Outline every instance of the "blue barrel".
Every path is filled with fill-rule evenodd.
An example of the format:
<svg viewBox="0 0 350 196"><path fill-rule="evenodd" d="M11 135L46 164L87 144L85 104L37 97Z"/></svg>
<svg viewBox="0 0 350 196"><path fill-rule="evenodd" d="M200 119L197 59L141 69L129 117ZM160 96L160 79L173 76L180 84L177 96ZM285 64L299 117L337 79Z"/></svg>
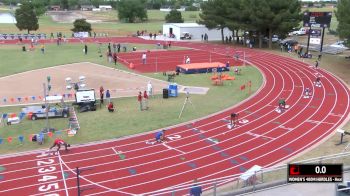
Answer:
<svg viewBox="0 0 350 196"><path fill-rule="evenodd" d="M171 85L170 83L168 87L169 91L169 96L172 97L177 97L178 95L178 91L177 84L175 83L171 83Z"/></svg>

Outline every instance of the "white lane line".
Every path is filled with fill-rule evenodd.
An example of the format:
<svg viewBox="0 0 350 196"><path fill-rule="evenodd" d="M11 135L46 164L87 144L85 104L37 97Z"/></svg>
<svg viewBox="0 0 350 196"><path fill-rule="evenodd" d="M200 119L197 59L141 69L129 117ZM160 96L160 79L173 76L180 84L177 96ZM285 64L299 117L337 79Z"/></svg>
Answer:
<svg viewBox="0 0 350 196"><path fill-rule="evenodd" d="M59 163L60 165L62 176L65 189L66 195L67 196L69 196L68 189L67 190L66 180L64 174L64 172L62 164L62 160L59 151L58 153Z"/></svg>
<svg viewBox="0 0 350 196"><path fill-rule="evenodd" d="M334 123L323 121L319 121L311 120L307 120L306 122L318 124L328 124L332 125L336 123Z"/></svg>
<svg viewBox="0 0 350 196"><path fill-rule="evenodd" d="M271 137L263 135L261 135L249 132L246 132L247 134L255 137L263 137L268 139L275 140L276 138Z"/></svg>
<svg viewBox="0 0 350 196"><path fill-rule="evenodd" d="M187 154L186 153L173 147L169 146L164 142L163 141L162 145L169 149L177 151L183 154Z"/></svg>
<svg viewBox="0 0 350 196"><path fill-rule="evenodd" d="M114 151L117 156L118 154L119 156L120 152L115 150L114 147L111 147L113 151Z"/></svg>
<svg viewBox="0 0 350 196"><path fill-rule="evenodd" d="M289 128L282 125L278 127L284 129L285 129L289 131L292 131L293 129L294 128Z"/></svg>

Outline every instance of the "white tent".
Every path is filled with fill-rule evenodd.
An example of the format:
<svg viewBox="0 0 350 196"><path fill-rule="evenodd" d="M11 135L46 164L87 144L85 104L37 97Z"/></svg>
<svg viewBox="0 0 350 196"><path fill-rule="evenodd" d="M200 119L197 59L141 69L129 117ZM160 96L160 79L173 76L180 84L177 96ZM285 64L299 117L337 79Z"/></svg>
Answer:
<svg viewBox="0 0 350 196"><path fill-rule="evenodd" d="M0 23L7 23L12 24L17 23L15 17L13 16L9 13L0 13Z"/></svg>
<svg viewBox="0 0 350 196"><path fill-rule="evenodd" d="M175 35L175 39L180 40L180 38L184 33L188 33L192 36L192 40L200 40L202 39L202 35L206 34L208 35L208 39L209 41L216 40L221 40L221 30L215 29L210 29L210 30L203 25L196 23L165 23L167 24L163 24L163 33L166 37L170 37L171 34ZM224 37L232 35L232 33L228 28L224 28Z"/></svg>

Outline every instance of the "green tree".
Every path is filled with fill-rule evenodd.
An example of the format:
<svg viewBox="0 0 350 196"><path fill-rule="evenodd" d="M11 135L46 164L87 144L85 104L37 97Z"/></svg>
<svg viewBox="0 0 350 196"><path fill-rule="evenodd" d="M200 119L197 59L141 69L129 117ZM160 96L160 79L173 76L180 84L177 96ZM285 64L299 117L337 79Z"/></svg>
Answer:
<svg viewBox="0 0 350 196"><path fill-rule="evenodd" d="M32 0L32 3L34 7L35 12L38 17L43 15L47 10L47 7L49 2L46 0Z"/></svg>
<svg viewBox="0 0 350 196"><path fill-rule="evenodd" d="M88 32L90 33L92 31L91 24L86 21L86 19L76 19L73 24L75 28L71 29L73 32Z"/></svg>
<svg viewBox="0 0 350 196"><path fill-rule="evenodd" d="M262 44L262 38L264 34L268 34L269 42L269 48L272 48L272 34L285 34L289 32L292 28L298 26L302 18L300 1L296 0L244 0L243 3L243 15L245 23L246 29L258 33L259 43L260 48Z"/></svg>
<svg viewBox="0 0 350 196"><path fill-rule="evenodd" d="M133 23L137 21L138 20L143 21L147 20L148 16L147 15L146 4L146 0L120 0L117 5L118 15L119 20L123 20L127 22Z"/></svg>
<svg viewBox="0 0 350 196"><path fill-rule="evenodd" d="M69 9L69 5L68 0L61 0L61 5L62 9L67 9L68 10Z"/></svg>
<svg viewBox="0 0 350 196"><path fill-rule="evenodd" d="M20 8L15 11L15 17L17 22L16 25L19 30L26 30L28 31L28 35L32 30L36 30L39 28L38 19L35 13L34 7L31 2L25 1L24 1L20 7Z"/></svg>
<svg viewBox="0 0 350 196"><path fill-rule="evenodd" d="M339 34L339 37L343 39L347 39L348 41L348 46L350 43L350 11L349 13L350 7L350 0L338 0L337 10L335 13L336 16L339 23L338 24L337 30Z"/></svg>
<svg viewBox="0 0 350 196"><path fill-rule="evenodd" d="M184 22L184 18L183 20L181 12L174 9L170 11L165 17L166 22L169 23L182 23Z"/></svg>
<svg viewBox="0 0 350 196"><path fill-rule="evenodd" d="M210 0L212 1L203 2L201 5L202 13L199 14L200 18L199 22L197 23L203 24L209 29L217 29L221 30L222 42L223 44L224 42L224 35L223 31L225 27L228 27L228 11L229 11L226 6L226 0Z"/></svg>
<svg viewBox="0 0 350 196"><path fill-rule="evenodd" d="M244 29L246 20L245 22L243 15L242 17L242 1L240 0L231 0L225 2L226 7L229 11L228 10L227 21L227 25L228 27L233 33L236 32L236 41L238 44L239 40L239 36L238 33L240 29Z"/></svg>
<svg viewBox="0 0 350 196"><path fill-rule="evenodd" d="M76 9L78 7L79 3L79 1L77 0L68 0L68 5L70 9Z"/></svg>

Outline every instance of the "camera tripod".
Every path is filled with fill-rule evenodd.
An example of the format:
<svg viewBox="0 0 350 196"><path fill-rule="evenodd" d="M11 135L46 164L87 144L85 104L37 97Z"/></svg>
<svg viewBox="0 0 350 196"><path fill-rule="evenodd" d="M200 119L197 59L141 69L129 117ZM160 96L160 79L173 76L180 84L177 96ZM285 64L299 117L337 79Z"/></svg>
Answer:
<svg viewBox="0 0 350 196"><path fill-rule="evenodd" d="M184 110L186 105L187 105L188 102L191 104L194 109L195 109L195 107L191 100L189 96L189 92L186 92L186 98L183 105L180 113L178 118L181 118L181 116L183 112L183 110Z"/></svg>

